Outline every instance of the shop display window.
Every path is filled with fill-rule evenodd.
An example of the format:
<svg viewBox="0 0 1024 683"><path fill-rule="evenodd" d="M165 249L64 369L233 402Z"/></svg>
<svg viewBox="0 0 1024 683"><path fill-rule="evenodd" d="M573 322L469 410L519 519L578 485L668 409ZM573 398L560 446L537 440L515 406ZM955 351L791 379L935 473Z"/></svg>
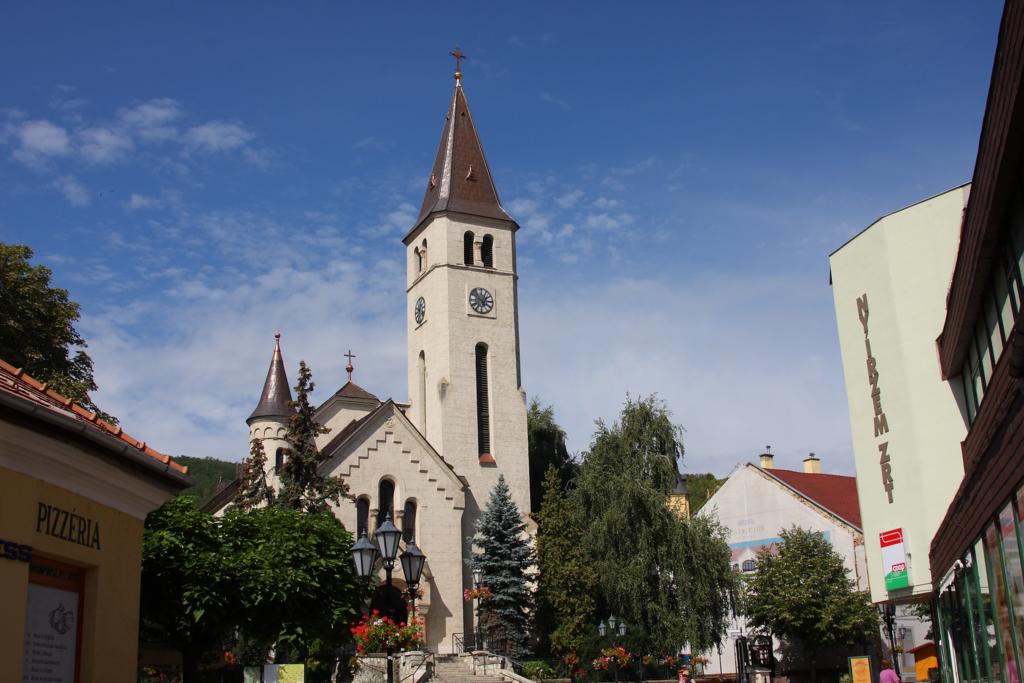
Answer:
<svg viewBox="0 0 1024 683"><path fill-rule="evenodd" d="M993 599L992 619L995 626L997 639L1000 646L1002 664L1005 672L1005 680L1009 683L1020 683L1019 668L1017 663L1013 622L1010 614L1004 564L1002 557L999 527L994 522L989 524L984 533L986 561L988 565L990 585L994 588Z"/></svg>

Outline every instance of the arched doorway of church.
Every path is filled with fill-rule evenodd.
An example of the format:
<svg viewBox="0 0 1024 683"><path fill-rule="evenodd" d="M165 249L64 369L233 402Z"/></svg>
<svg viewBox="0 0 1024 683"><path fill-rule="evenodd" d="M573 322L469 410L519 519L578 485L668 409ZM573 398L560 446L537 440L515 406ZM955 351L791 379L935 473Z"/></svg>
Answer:
<svg viewBox="0 0 1024 683"><path fill-rule="evenodd" d="M385 583L375 589L371 603L371 610L377 610L381 615L390 617L396 623L408 623L408 611L406 602L400 589L394 586L389 589Z"/></svg>

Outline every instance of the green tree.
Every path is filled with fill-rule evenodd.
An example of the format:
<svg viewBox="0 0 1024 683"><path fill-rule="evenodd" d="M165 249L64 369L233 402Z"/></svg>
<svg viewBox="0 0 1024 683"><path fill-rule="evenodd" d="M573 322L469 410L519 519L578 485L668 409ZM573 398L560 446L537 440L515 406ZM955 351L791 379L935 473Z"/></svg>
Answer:
<svg viewBox="0 0 1024 683"><path fill-rule="evenodd" d="M100 418L116 425L117 419L99 410L88 394L98 388L93 377L93 361L85 350L87 343L74 327L80 316L80 305L70 300L67 289L50 287L52 271L44 266L33 266L29 263L34 253L29 246L0 243L0 357L34 377L49 384L50 388L97 413Z"/></svg>
<svg viewBox="0 0 1024 683"><path fill-rule="evenodd" d="M219 489L216 488L221 484L232 481L236 477L238 463L209 457L197 457L182 455L174 456L175 461L190 468L188 473L195 485L183 491L181 495L193 496L200 505Z"/></svg>
<svg viewBox="0 0 1024 683"><path fill-rule="evenodd" d="M280 470L281 487L277 497L277 505L314 512L328 509L330 504L339 505L341 498L347 495L347 485L340 476L323 476L319 469L327 459L327 455L320 452L315 443L316 437L329 431L315 420L314 409L309 402L309 394L315 390L311 372L303 360L300 365L298 381L295 387L296 397L291 404L297 411L290 419L286 438L291 447L284 452L284 463Z"/></svg>
<svg viewBox="0 0 1024 683"><path fill-rule="evenodd" d="M707 501L722 485L727 480L716 478L712 473L705 473L701 474L692 474L687 477L687 483L691 512L695 513L700 510Z"/></svg>
<svg viewBox="0 0 1024 683"><path fill-rule="evenodd" d="M628 397L618 421L610 427L599 421L590 451L584 455L576 490L580 512L589 525L582 543L599 578L599 590L604 607L628 623L632 642L647 653L674 652L686 641L697 651L705 651L721 642L728 611L728 593L736 582L730 567L730 552L722 529L715 522L700 518L682 520L666 506L677 477L677 461L683 456L682 429L674 424L664 403L653 396L634 400Z"/></svg>
<svg viewBox="0 0 1024 683"><path fill-rule="evenodd" d="M528 543L525 524L503 476L499 476L486 507L476 525L476 534L471 540L477 546L470 565L480 571L482 585L490 589L491 594L481 605L481 629L489 647L496 649L508 648L513 656L520 656L528 652L529 617L532 605L532 594L527 584L531 577L529 571L534 562L534 554Z"/></svg>
<svg viewBox="0 0 1024 683"><path fill-rule="evenodd" d="M225 650L243 648L262 662L272 646L279 660L314 658L337 647L351 636L346 626L356 618L360 596L349 553L353 538L329 512L312 513L274 506L247 511L236 508L217 518L196 509L192 497L181 497L169 501L147 517L143 539L141 610L141 637L170 643L183 654L183 683L200 682L203 666Z"/></svg>
<svg viewBox="0 0 1024 683"><path fill-rule="evenodd" d="M233 501L236 506L243 510L249 510L266 505L272 505L275 500L275 495L266 478L266 455L261 439L251 439L250 455L243 464L241 474Z"/></svg>
<svg viewBox="0 0 1024 683"><path fill-rule="evenodd" d="M238 589L238 567L236 558L223 553L221 526L218 519L196 509L193 497L183 496L171 500L147 516L143 537L141 596L141 637L145 639L166 640L182 653L184 683L198 682L203 655L221 648L234 623L240 596Z"/></svg>
<svg viewBox="0 0 1024 683"><path fill-rule="evenodd" d="M878 614L867 593L857 591L840 554L836 552L821 532L809 531L795 526L780 532L781 541L774 551L767 546L758 553L755 573L749 577L744 594L744 610L750 625L783 639L797 642L806 649L812 669L812 680L816 680L817 651L831 647L864 645L878 636Z"/></svg>
<svg viewBox="0 0 1024 683"><path fill-rule="evenodd" d="M549 634L551 649L559 655L582 651L594 627L595 600L597 577L583 548L584 527L575 500L565 488L561 475L555 465L549 465L545 476L543 504L538 515L538 530L536 539L538 576L538 631Z"/></svg>
<svg viewBox="0 0 1024 683"><path fill-rule="evenodd" d="M260 644L266 653L272 646L280 663L288 653L297 661L306 661L313 643L320 649L334 649L350 638L348 626L358 617L361 596L350 554L353 537L329 511L309 513L273 506L247 511L237 508L228 511L221 524L223 552L236 559L238 568L239 626L248 641Z"/></svg>
<svg viewBox="0 0 1024 683"><path fill-rule="evenodd" d="M544 477L549 467L554 465L564 486L575 476L578 467L570 456L566 446L566 434L555 420L552 406L542 406L537 398L532 398L527 414L529 464L530 468L531 511L536 512L540 509L543 498Z"/></svg>

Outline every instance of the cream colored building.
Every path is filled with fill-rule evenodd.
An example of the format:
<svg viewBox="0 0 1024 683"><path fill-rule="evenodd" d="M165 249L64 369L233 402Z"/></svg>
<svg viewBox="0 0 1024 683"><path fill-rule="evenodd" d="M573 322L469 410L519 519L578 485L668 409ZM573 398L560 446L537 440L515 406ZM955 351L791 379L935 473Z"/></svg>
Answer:
<svg viewBox="0 0 1024 683"><path fill-rule="evenodd" d="M969 185L963 185L881 218L830 255L831 277L848 402L872 598L873 602L919 600L932 593L929 545L964 474L960 444L967 432L956 389L941 378L936 345L946 314L946 297L954 267ZM887 589L879 534L901 529L905 555L908 587Z"/></svg>
<svg viewBox="0 0 1024 683"><path fill-rule="evenodd" d="M318 448L331 457L323 471L344 478L356 502L345 501L335 512L348 530L371 532L389 512L407 540L414 539L427 558L416 610L425 619L427 648L442 652L457 650L473 630L472 604L463 600L463 589L472 588L470 536L499 476L503 475L523 516L531 509L525 393L521 386L517 301L516 232L519 227L500 204L458 75L433 168L425 180L426 190L420 214L403 241L407 256L408 401L383 400L352 382L351 362L348 382L317 409L316 419L331 430L318 439ZM248 420L251 438L262 440L268 459L268 481L277 485L276 471L288 446L285 439L291 396L278 338L259 405ZM229 503L234 487L230 486L206 507L216 510ZM406 588L397 565L393 576L397 592ZM375 598L381 606L388 599L380 587Z"/></svg>

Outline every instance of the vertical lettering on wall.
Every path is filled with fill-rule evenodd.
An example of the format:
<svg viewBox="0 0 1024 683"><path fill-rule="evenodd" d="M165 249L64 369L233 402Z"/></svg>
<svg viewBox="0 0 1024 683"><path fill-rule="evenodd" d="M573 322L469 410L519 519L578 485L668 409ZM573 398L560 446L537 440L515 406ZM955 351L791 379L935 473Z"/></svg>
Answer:
<svg viewBox="0 0 1024 683"><path fill-rule="evenodd" d="M880 377L877 361L873 354L869 333L869 309L867 293L865 293L856 299L857 314L863 330L866 361L865 365L867 378L870 389L874 437L877 438L890 432L887 417L884 411L879 383ZM892 467L888 450L888 441L877 445L881 454L880 461L881 477L883 488L887 495L888 503L893 503L894 497L893 493L894 485L891 471Z"/></svg>

